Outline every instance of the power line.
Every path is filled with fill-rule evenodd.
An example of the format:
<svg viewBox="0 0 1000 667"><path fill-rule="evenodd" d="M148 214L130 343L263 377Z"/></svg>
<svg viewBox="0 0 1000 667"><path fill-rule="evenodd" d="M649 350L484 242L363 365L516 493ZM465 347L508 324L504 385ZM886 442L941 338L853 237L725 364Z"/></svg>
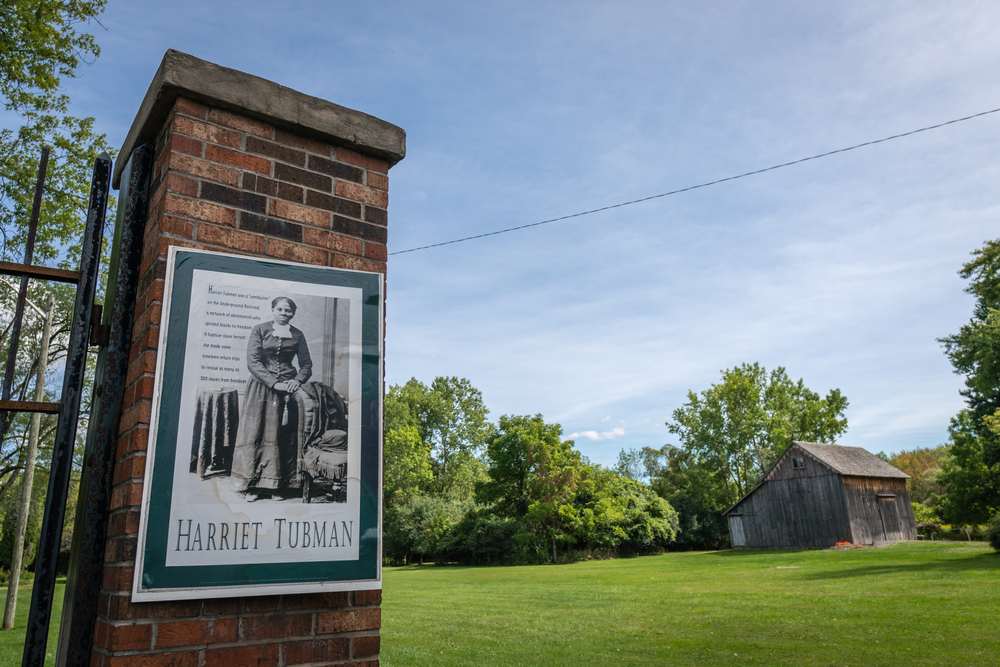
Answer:
<svg viewBox="0 0 1000 667"><path fill-rule="evenodd" d="M497 235L597 213L657 199L744 178L830 156L940 128L995 113L1000 112L999 108L882 138L768 167L691 186L642 198L554 218L443 242L387 253L391 255L403 254Z"/></svg>

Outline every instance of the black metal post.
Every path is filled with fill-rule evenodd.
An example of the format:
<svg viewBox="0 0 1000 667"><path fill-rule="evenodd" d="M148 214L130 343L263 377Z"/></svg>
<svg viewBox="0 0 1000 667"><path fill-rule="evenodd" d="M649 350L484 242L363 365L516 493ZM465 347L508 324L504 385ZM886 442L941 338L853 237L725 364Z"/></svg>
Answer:
<svg viewBox="0 0 1000 667"><path fill-rule="evenodd" d="M60 667L88 667L90 663L100 595L118 429L126 382L133 327L133 316L137 295L144 233L148 212L148 192L155 146L150 143L136 148L124 170L124 188L120 193L119 216L116 222L114 249L109 268L109 286L105 303L113 306L105 315L105 321L110 327L109 344L100 354L95 375L97 386L91 412L78 507L73 539L56 663Z"/></svg>
<svg viewBox="0 0 1000 667"><path fill-rule="evenodd" d="M74 306L62 393L62 406L59 414L53 451L46 503L40 535L35 577L22 662L22 667L44 667L45 651L55 585L57 561L71 471L74 445L81 400L89 340L92 306L97 285L100 252L112 166L111 158L105 153L96 159L82 250L81 275Z"/></svg>

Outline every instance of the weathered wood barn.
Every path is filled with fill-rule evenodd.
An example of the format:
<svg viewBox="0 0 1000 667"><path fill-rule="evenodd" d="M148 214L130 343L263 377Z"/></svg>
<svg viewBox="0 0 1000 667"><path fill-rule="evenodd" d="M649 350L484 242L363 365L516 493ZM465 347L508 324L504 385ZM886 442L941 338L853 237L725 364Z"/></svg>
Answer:
<svg viewBox="0 0 1000 667"><path fill-rule="evenodd" d="M917 539L914 520L906 483L907 475L862 448L796 441L792 443L759 483L726 512L733 548L760 548L828 547L840 542L871 544L895 540Z"/></svg>

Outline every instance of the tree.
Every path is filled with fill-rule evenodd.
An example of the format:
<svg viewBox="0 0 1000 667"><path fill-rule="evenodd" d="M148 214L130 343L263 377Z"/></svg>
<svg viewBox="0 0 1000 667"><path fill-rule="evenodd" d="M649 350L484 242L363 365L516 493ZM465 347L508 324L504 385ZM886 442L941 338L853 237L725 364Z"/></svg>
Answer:
<svg viewBox="0 0 1000 667"><path fill-rule="evenodd" d="M627 450L623 449L619 452L618 461L614 469L617 474L630 480L642 481L647 475L644 456L642 450L633 449Z"/></svg>
<svg viewBox="0 0 1000 667"><path fill-rule="evenodd" d="M557 560L557 542L571 542L579 519L578 509L572 504L578 486L586 476L580 453L573 449L573 441L562 441L562 427L557 424L546 424L541 415L533 416L502 416L495 431L487 443L488 480L477 485L476 498L481 503L495 505L499 511L513 517L524 517L527 532L520 536L522 542L551 545L553 563Z"/></svg>
<svg viewBox="0 0 1000 667"><path fill-rule="evenodd" d="M976 298L972 317L956 334L940 339L956 373L965 375L965 388L962 392L968 406L952 420L949 430L951 437L949 454L942 463L942 471L938 478L948 492L942 501L939 512L943 519L955 523L984 523L1000 510L1000 239L991 241L972 253L973 259L960 268L959 275L970 282L965 291Z"/></svg>
<svg viewBox="0 0 1000 667"><path fill-rule="evenodd" d="M910 451L901 451L890 458L888 462L895 467L910 476L907 484L910 497L912 502L925 506L930 511L939 501L944 492L938 477L940 473L942 461L947 454L948 446L943 445L933 448L921 448Z"/></svg>
<svg viewBox="0 0 1000 667"><path fill-rule="evenodd" d="M678 435L685 450L694 456L695 460L716 472L715 477L725 489L726 502L733 503L745 494L794 439L832 443L848 428L843 414L849 401L835 388L824 398L806 388L801 378L797 383L791 381L784 368L779 367L768 375L764 367L754 363L723 371L722 382L698 394L689 391L687 403L673 412L673 422L667 422L668 430Z"/></svg>
<svg viewBox="0 0 1000 667"><path fill-rule="evenodd" d="M402 425L416 427L420 440L430 452L430 463L433 473L433 493L463 498L471 497L476 481L482 478L483 468L477 456L483 449L490 428L487 419L488 412L479 391L468 380L455 377L438 377L428 386L413 378L404 385L391 386L387 396L387 428ZM393 404L390 415L389 403Z"/></svg>

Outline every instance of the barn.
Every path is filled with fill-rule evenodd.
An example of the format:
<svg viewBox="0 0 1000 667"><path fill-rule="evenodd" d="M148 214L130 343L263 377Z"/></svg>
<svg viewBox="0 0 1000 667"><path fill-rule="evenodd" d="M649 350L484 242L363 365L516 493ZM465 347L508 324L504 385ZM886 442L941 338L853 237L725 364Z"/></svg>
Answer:
<svg viewBox="0 0 1000 667"><path fill-rule="evenodd" d="M862 448L794 441L757 485L726 512L733 548L792 548L832 546L839 542L874 544L888 541L918 539L906 483L909 476Z"/></svg>

